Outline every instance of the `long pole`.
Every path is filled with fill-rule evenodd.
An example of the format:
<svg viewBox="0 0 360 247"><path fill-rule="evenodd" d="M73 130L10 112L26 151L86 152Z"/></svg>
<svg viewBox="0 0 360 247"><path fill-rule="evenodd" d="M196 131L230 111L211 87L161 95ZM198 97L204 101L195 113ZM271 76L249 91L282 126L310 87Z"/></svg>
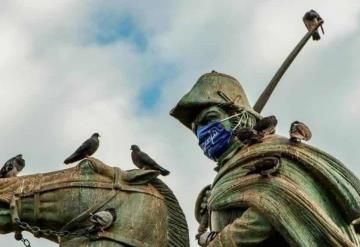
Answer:
<svg viewBox="0 0 360 247"><path fill-rule="evenodd" d="M318 28L320 26L324 23L321 21L317 23L317 24L313 29L308 31L295 47L288 56L277 71L269 83L256 102L253 108L256 112L260 113L263 109L278 83L293 61L307 42L312 35Z"/></svg>

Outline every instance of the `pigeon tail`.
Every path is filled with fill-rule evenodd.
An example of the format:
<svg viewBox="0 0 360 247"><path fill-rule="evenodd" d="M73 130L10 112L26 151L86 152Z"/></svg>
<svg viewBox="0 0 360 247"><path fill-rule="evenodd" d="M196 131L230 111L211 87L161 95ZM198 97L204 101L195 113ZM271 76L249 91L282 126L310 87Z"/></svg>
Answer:
<svg viewBox="0 0 360 247"><path fill-rule="evenodd" d="M78 161L78 157L76 153L74 154L73 154L67 158L65 159L64 164L70 164L75 162Z"/></svg>
<svg viewBox="0 0 360 247"><path fill-rule="evenodd" d="M162 168L159 170L161 175L164 176L166 176L170 174L171 173L167 170L163 168Z"/></svg>

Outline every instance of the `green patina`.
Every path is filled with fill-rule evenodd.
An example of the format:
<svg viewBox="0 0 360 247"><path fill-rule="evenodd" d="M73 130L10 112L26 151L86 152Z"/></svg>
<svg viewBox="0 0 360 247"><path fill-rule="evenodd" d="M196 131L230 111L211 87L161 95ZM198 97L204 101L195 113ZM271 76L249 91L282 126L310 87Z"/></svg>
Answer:
<svg viewBox="0 0 360 247"><path fill-rule="evenodd" d="M189 246L188 229L184 215L175 197L167 186L157 178L159 171L134 169L136 170L125 171L109 166L94 158L90 158L81 162L78 166L68 169L49 173L0 179L0 199L1 205L0 231L4 234L21 230L15 222L15 218L19 218L32 226L59 231L68 231L73 233L85 228L89 223L89 214L108 208L116 208L117 220L109 229L90 236L82 236L64 237L51 235L37 234L38 237L45 237L63 247L77 246L81 247L90 246L94 247L109 246L137 246L141 247L164 246Z"/></svg>
<svg viewBox="0 0 360 247"><path fill-rule="evenodd" d="M199 224L208 224L199 228L201 232L208 227L212 231L217 232L216 238L203 246L278 246L360 246L357 226L360 216L360 181L342 163L329 155L313 147L303 144L293 144L286 138L272 134L265 137L262 143L249 146L243 144L234 137L230 148L219 158L216 169L218 173L211 185L206 188L211 190L211 196L206 196L205 189L200 193L196 205L195 214ZM201 124L207 124L206 117L199 121L207 112L214 111L219 113L216 121L245 109L258 119L262 118L250 106L244 91L239 82L231 76L215 72L202 75L189 93L184 96L170 113L188 128L193 131ZM263 170L259 169L266 159L276 159L279 165L270 173L264 175ZM203 199L206 199L208 212L204 214ZM228 129L227 123L223 123L224 127Z"/></svg>

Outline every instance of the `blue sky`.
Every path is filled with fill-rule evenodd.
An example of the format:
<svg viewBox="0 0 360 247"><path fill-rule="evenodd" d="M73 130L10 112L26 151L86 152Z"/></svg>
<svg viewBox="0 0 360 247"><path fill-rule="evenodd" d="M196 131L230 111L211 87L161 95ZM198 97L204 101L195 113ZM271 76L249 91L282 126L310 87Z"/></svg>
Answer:
<svg viewBox="0 0 360 247"><path fill-rule="evenodd" d="M119 12L115 9L106 8L105 10L101 9L92 14L94 18L91 28L93 29L93 35L88 42L95 42L96 45L100 46L110 46L116 44L126 43L134 48L134 52L140 55L155 52L153 51L149 51L149 39L151 39L151 33L145 31L143 27L137 22L136 16L134 16L130 13L125 13ZM169 78L176 76L176 65L169 62L158 60L156 64L154 63L148 65L151 71L143 81L143 85L139 90L137 100L138 109L140 114L144 114L153 113L158 108L158 104L162 96L162 89L165 83L171 79Z"/></svg>
<svg viewBox="0 0 360 247"><path fill-rule="evenodd" d="M194 237L197 226L193 216L193 209L197 194L204 185L211 183L215 175L212 162L203 156L194 135L168 114L170 110L202 74L214 70L232 75L242 83L253 104L284 59L306 31L301 19L305 12L313 8L321 14L325 21L325 36L318 42L309 42L285 75L265 109L264 115L275 114L279 121L278 133L286 136L291 122L297 120L307 123L313 131L313 138L309 143L332 154L344 162L355 174L360 175L358 148L360 113L360 72L358 68L360 44L360 4L359 0L289 2L284 0L254 1L246 0L204 1L90 1L58 0L50 1L41 0L29 1L0 1L0 72L1 92L0 116L2 120L0 158L3 162L15 154L23 152L28 164L22 174L29 174L64 169L62 162L82 141L95 131L102 135L101 144L95 156L108 164L127 169L133 168L129 152L130 145L136 143L173 173L163 180L173 189L185 211L191 231L190 240ZM0 246L18 246L11 235L0 236ZM55 245L45 240L35 239L28 235L34 246L49 247Z"/></svg>
<svg viewBox="0 0 360 247"><path fill-rule="evenodd" d="M133 16L127 16L119 15L116 13L97 13L96 20L93 28L97 30L94 39L97 44L102 45L108 45L115 42L128 42L135 47L140 52L144 52L148 45L148 41L146 35L136 23Z"/></svg>

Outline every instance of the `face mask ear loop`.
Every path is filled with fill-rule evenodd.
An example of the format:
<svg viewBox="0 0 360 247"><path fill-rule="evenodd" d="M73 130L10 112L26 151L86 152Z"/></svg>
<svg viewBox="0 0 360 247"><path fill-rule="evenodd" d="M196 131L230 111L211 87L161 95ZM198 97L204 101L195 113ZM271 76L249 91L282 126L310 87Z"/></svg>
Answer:
<svg viewBox="0 0 360 247"><path fill-rule="evenodd" d="M236 126L231 130L234 131L235 131L237 127L239 127L241 123L241 121L239 121Z"/></svg>
<svg viewBox="0 0 360 247"><path fill-rule="evenodd" d="M244 112L243 116L242 114L239 121L240 122L242 122L247 120L248 119L248 115L247 112Z"/></svg>
<svg viewBox="0 0 360 247"><path fill-rule="evenodd" d="M218 122L222 122L230 119L240 115L241 114L242 114L244 110L240 110L242 111L238 113L223 119Z"/></svg>
<svg viewBox="0 0 360 247"><path fill-rule="evenodd" d="M241 124L243 120L244 119L248 118L248 114L247 112L243 110L241 113L243 113L240 118L238 122L234 128L233 127L232 131L236 131L234 130L239 127Z"/></svg>
<svg viewBox="0 0 360 247"><path fill-rule="evenodd" d="M243 110L238 114L236 115L242 114L238 122L232 130L233 131L234 131L238 128L236 127L239 127L242 122L243 118L246 113L247 112Z"/></svg>

